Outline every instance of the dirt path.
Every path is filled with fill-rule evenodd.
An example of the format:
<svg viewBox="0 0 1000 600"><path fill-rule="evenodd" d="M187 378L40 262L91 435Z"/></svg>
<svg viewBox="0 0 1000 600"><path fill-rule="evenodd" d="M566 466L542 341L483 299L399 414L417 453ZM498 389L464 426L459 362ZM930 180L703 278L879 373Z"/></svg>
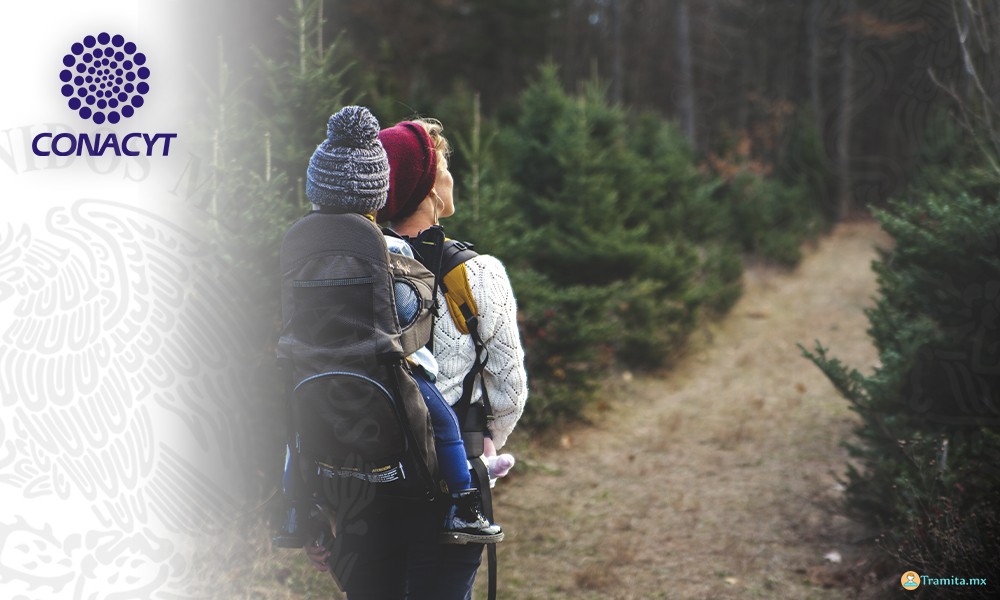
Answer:
<svg viewBox="0 0 1000 600"><path fill-rule="evenodd" d="M831 550L850 556L851 524L831 511L842 497L832 473L842 473L847 453L838 445L850 432L854 416L817 369L800 356L796 343L810 346L818 338L845 362L868 370L877 357L864 333L867 323L863 313L876 289L870 266L875 247L889 242L873 222L842 225L808 254L799 268L791 273L758 267L747 270L744 296L728 317L701 333L690 352L664 377L631 379L626 375L610 386L606 410L594 412L592 426L576 428L553 447L518 439L513 450L520 453L519 473L498 487L497 513L508 537L500 546L501 599L658 598L843 598L846 590L818 586L816 571Z"/></svg>

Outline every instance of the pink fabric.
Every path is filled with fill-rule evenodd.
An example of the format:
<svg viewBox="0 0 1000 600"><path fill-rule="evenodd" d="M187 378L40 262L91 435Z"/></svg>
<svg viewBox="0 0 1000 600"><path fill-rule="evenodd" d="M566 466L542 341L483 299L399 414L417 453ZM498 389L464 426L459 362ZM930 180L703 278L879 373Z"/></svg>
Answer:
<svg viewBox="0 0 1000 600"><path fill-rule="evenodd" d="M397 221L404 219L413 213L419 205L430 193L435 180L437 167L437 154L433 148L432 140L422 125L408 120L381 131L378 136L388 156L390 181L388 196L385 206L377 213L378 222Z"/></svg>

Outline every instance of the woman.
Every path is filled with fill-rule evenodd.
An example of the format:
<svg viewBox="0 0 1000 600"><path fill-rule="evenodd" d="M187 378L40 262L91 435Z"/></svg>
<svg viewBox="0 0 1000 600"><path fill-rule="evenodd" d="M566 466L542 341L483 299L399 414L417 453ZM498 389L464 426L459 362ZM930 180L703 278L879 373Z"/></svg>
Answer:
<svg viewBox="0 0 1000 600"><path fill-rule="evenodd" d="M378 219L400 234L411 238L455 213L453 177L448 169L449 144L442 134L443 128L436 120L415 120L401 123L382 131L379 136L390 162L390 186L388 200L378 214ZM487 391L495 418L490 423L488 454L504 445L522 412L527 393L524 358L516 322L516 303L506 271L500 261L489 255L478 255L465 263L471 289L480 313L480 334L486 344L490 359L485 371ZM472 338L459 332L452 318L440 318L435 323L433 349L442 373L436 384L449 403L454 405L461 393L462 381L475 361ZM476 388L472 400L477 401L482 391Z"/></svg>
<svg viewBox="0 0 1000 600"><path fill-rule="evenodd" d="M481 560L482 544L451 545L438 542L441 525L439 512L426 506L372 505L351 521L339 525L337 535L346 554L335 557L337 576L351 600L396 598L446 600L471 598L473 581ZM381 131L379 137L388 157L390 182L387 202L378 214L379 220L388 224L398 233L412 238L455 212L454 183L447 161L450 149L439 121L414 119ZM515 300L504 266L492 256L478 255L465 263L472 295L479 310L479 332L489 355L483 377L493 413L484 447L486 457L494 456L502 448L522 413L527 394L524 356L517 329ZM454 405L462 393L462 382L477 358L471 336L461 333L448 315L435 321L433 348L440 369L436 385L448 403ZM329 570L327 551L310 547L309 557L319 569ZM478 385L473 392L473 402L483 394ZM442 297L439 305L447 306Z"/></svg>

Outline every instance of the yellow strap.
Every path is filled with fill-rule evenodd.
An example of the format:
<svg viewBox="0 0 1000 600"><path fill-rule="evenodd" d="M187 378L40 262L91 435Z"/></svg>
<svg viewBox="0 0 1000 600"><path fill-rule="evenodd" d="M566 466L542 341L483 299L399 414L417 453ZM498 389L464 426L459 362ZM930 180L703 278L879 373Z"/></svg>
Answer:
<svg viewBox="0 0 1000 600"><path fill-rule="evenodd" d="M464 262L453 269L442 278L446 289L445 297L449 311L458 330L463 334L470 334L461 309L462 304L467 305L473 315L478 315L478 309L469 284L468 277Z"/></svg>

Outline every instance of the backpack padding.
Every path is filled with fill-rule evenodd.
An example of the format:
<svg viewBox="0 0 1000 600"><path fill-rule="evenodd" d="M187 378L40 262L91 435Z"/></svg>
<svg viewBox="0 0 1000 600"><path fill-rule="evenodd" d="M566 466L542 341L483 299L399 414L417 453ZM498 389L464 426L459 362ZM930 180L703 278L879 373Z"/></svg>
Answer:
<svg viewBox="0 0 1000 600"><path fill-rule="evenodd" d="M478 307L472 293L465 266L465 262L477 256L471 245L449 239L444 242L441 261L442 287L451 316L458 330L463 334L470 334L468 320L479 315Z"/></svg>
<svg viewBox="0 0 1000 600"><path fill-rule="evenodd" d="M478 307L472 293L464 261L447 272L442 279L446 302L453 321L460 333L467 335L470 333L468 323L469 319L479 314Z"/></svg>

